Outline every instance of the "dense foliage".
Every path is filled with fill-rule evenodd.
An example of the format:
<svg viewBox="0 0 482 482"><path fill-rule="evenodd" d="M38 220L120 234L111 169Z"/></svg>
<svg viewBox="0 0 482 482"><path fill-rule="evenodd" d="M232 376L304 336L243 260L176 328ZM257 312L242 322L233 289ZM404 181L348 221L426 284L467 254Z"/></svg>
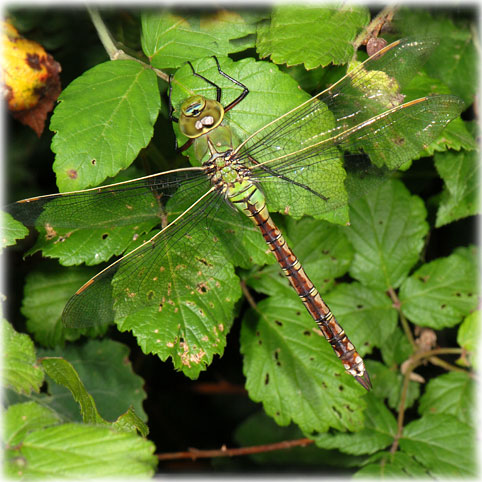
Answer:
<svg viewBox="0 0 482 482"><path fill-rule="evenodd" d="M13 477L50 476L83 477L149 475L156 471L156 454L197 449L227 448L260 445L258 453L240 458L209 458L174 466L162 461L158 471L186 469L230 471L290 469L369 476L458 477L476 474L474 396L475 349L479 323L474 219L478 211L478 156L471 110L477 83L473 11L398 10L385 37L389 41L408 36L440 37L440 45L403 91L409 100L430 94L453 94L465 101L465 113L447 126L441 136L390 178L356 194L345 211L318 213L306 199L271 207L292 248L367 363L374 390L366 392L348 375L322 336L271 258L260 235L248 224L232 225L222 208L211 217L216 236L190 233L204 242L196 247L207 262L197 267L181 242L173 253L173 266L189 266L201 282L175 295L187 305L212 309L180 311L168 299L157 318L126 318L116 326L78 330L62 325L61 313L69 297L108 262L148 238L159 223L158 213L146 211L134 225L115 224L52 234L50 226L40 228L36 241L21 224L6 216L2 238L9 271L7 321L3 324L4 356L6 472ZM380 19L363 7L317 8L284 6L269 10L156 11L101 11L105 26L94 11L98 34L109 32L125 54L107 61L87 12L11 10L10 17L18 29L44 45L62 65L65 86L50 122L51 134L37 140L25 127L9 125L6 169L9 201L57 191L74 191L198 163L191 148L186 157L173 151L186 140L168 117L167 76L174 73L172 101L176 110L191 91L215 98L215 89L193 75L190 66L222 87L224 106L239 94L239 87L219 76L212 55L217 56L224 71L249 86L249 96L225 116L239 141L344 76L360 42ZM198 340L200 358L174 352L170 343L180 326ZM133 199L133 206L112 206L120 220L142 210L142 199ZM266 445L300 439L305 446L269 453ZM319 173L319 182L337 181L333 173ZM170 217L182 209L172 198ZM173 283L181 276L173 269ZM360 49L358 61L367 58Z"/></svg>

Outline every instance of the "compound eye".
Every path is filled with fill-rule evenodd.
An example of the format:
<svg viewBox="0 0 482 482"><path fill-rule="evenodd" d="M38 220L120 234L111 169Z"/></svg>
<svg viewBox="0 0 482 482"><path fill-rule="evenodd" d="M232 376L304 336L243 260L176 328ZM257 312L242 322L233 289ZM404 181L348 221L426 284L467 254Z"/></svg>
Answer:
<svg viewBox="0 0 482 482"><path fill-rule="evenodd" d="M193 99L191 98L189 102L187 102L182 106L182 110L185 116L190 117L195 117L199 116L204 109L206 104L205 100L199 97Z"/></svg>

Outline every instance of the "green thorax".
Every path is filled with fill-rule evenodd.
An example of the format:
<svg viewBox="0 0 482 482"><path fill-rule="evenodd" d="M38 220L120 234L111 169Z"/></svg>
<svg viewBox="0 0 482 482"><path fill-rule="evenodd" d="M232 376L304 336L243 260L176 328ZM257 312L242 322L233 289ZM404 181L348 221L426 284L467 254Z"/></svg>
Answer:
<svg viewBox="0 0 482 482"><path fill-rule="evenodd" d="M256 204L264 202L264 196L257 186L251 181L251 172L229 155L233 145L231 128L222 124L224 117L224 107L215 100L196 95L189 98L182 104L179 122L181 132L188 137L194 139L194 147L196 158L205 165L210 173L211 182L233 204L243 212L247 211L245 200L248 196Z"/></svg>

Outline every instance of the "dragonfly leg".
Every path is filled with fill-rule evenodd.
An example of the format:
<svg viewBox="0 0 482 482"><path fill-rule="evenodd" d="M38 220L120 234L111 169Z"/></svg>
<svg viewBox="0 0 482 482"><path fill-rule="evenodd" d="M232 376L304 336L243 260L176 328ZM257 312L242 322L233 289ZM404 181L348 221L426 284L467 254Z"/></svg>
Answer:
<svg viewBox="0 0 482 482"><path fill-rule="evenodd" d="M220 87L216 84L205 77L197 73L196 72L193 66L189 60L188 62L189 66L190 66L194 76L195 76L202 79L211 85L216 88L216 98L217 102L221 102L221 93L222 91ZM219 65L218 63L218 67L219 69ZM217 58L216 61L217 63Z"/></svg>
<svg viewBox="0 0 482 482"><path fill-rule="evenodd" d="M224 107L224 111L226 112L233 108L245 98L249 94L249 89L243 84L237 80L233 78L221 70L219 62L216 56L213 56L216 62L218 70L220 74L240 87L243 88L243 92L234 100L231 103ZM218 102L221 101L219 97Z"/></svg>

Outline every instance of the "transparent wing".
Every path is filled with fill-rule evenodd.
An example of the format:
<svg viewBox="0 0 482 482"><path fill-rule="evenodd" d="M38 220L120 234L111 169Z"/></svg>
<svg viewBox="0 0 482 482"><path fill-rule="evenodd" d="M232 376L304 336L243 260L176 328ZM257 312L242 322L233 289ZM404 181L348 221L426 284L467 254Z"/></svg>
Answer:
<svg viewBox="0 0 482 482"><path fill-rule="evenodd" d="M26 199L7 206L5 210L27 226L43 227L48 226L50 230L58 228L77 229L91 229L97 227L109 227L139 223L144 218L162 215L164 205L178 190L180 186L184 186L184 196L190 196L190 188L198 194L198 185L206 186L204 173L202 168L188 168L170 171L128 181L75 192L54 194Z"/></svg>
<svg viewBox="0 0 482 482"><path fill-rule="evenodd" d="M259 130L239 146L233 154L250 167L254 175L262 184L272 209L288 211L295 215L310 214L314 217L347 203L345 185L347 174L345 168L358 170L358 164L349 162L353 156L342 156L342 151L367 153L375 166L393 169L418 156L423 148L435 139L449 122L459 115L463 108L463 102L456 97L443 95L426 97L404 104L401 88L416 72L436 45L434 41L405 39L391 44L370 58L329 89L321 93Z"/></svg>
<svg viewBox="0 0 482 482"><path fill-rule="evenodd" d="M144 242L138 247L112 264L89 281L70 299L65 308L62 317L66 325L78 328L107 324L146 309L161 310L163 304L169 302L172 292L186 291L186 286L178 287L181 279L197 279L193 276L203 263L192 254L194 248L201 244L208 232L210 220L213 212L223 205L223 201L217 193L210 189L201 194L202 188L198 185L199 198L166 227ZM186 259L187 252L190 258Z"/></svg>
<svg viewBox="0 0 482 482"><path fill-rule="evenodd" d="M284 115L268 124L249 137L235 150L240 159L248 159L248 155L261 163L271 159L272 168L276 163L275 159L319 143L364 122L369 119L403 103L402 88L420 68L437 44L432 40L422 40L404 39L391 44L375 54L332 86Z"/></svg>

